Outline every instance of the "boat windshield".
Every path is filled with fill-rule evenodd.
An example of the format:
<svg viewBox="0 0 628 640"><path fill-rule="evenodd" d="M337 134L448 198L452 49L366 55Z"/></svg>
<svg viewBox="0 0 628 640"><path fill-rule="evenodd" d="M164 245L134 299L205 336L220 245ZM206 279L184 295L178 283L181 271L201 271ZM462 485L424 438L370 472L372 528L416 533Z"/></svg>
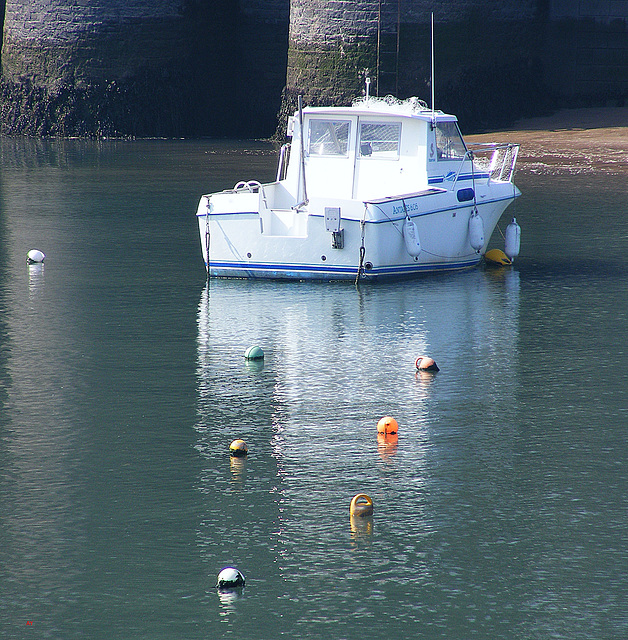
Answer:
<svg viewBox="0 0 628 640"><path fill-rule="evenodd" d="M438 160L459 160L465 157L466 152L466 148L459 129L456 122L437 122L435 127L437 151Z"/></svg>
<svg viewBox="0 0 628 640"><path fill-rule="evenodd" d="M316 120L311 120L309 130L308 153L311 155L321 155L344 156L348 156L349 131L350 123L346 121Z"/></svg>

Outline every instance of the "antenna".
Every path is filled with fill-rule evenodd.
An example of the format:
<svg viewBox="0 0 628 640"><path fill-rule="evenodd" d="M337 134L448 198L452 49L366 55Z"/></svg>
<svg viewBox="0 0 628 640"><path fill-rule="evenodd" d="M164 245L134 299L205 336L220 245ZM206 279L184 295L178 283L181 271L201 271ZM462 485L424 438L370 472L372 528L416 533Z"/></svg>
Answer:
<svg viewBox="0 0 628 640"><path fill-rule="evenodd" d="M432 118L432 125L435 121L435 98L434 75L434 15L432 11L431 16L431 96Z"/></svg>

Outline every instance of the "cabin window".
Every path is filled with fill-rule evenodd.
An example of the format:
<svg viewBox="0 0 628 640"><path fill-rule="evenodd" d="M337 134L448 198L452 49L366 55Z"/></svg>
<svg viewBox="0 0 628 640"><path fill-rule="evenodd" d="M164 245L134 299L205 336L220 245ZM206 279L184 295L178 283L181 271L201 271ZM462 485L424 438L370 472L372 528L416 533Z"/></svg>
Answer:
<svg viewBox="0 0 628 640"><path fill-rule="evenodd" d="M382 124L380 123L362 123L360 127L360 142L359 147L361 157L368 157L397 159L399 156L399 144L401 129L401 123Z"/></svg>
<svg viewBox="0 0 628 640"><path fill-rule="evenodd" d="M460 132L456 122L437 122L435 128L437 152L438 160L461 160L466 155L466 149Z"/></svg>
<svg viewBox="0 0 628 640"><path fill-rule="evenodd" d="M312 120L310 123L309 132L308 153L311 155L347 156L348 154L350 123L346 121Z"/></svg>

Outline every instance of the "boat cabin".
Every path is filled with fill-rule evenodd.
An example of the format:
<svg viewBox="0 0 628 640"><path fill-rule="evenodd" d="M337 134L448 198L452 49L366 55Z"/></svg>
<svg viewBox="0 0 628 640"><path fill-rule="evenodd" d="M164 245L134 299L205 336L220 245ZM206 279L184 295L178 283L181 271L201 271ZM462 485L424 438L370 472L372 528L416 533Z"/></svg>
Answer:
<svg viewBox="0 0 628 640"><path fill-rule="evenodd" d="M302 141L298 115L291 119L287 132L293 136L291 158L286 177L286 187L290 190L297 184L299 191L298 201L304 200L303 173L308 197L317 197L367 201L393 193L401 194L423 191L433 184L442 183L449 174L455 177L468 153L454 116L432 111L411 101L392 105L382 100L372 98L360 102L351 107L304 108L302 112L304 135Z"/></svg>

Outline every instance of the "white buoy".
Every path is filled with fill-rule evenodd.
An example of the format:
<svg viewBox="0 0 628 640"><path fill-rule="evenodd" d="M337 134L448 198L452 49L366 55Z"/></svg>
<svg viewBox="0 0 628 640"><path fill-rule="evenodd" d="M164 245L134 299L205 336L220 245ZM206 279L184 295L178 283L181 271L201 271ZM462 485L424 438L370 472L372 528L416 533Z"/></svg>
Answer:
<svg viewBox="0 0 628 640"><path fill-rule="evenodd" d="M216 587L219 589L230 589L245 587L245 579L242 573L238 569L231 567L223 568L218 575Z"/></svg>
<svg viewBox="0 0 628 640"><path fill-rule="evenodd" d="M519 254L520 248L520 243L521 229L516 220L513 216L511 223L507 226L505 234L505 253L512 262Z"/></svg>
<svg viewBox="0 0 628 640"><path fill-rule="evenodd" d="M26 260L28 264L32 264L43 263L45 258L45 254L41 251L36 249L32 249L28 251Z"/></svg>
<svg viewBox="0 0 628 640"><path fill-rule="evenodd" d="M485 240L484 235L484 227L482 219L475 208L469 219L468 234L469 232L469 242L472 248L478 253L480 252L484 245Z"/></svg>
<svg viewBox="0 0 628 640"><path fill-rule="evenodd" d="M403 234L406 250L410 256L418 257L421 252L421 248L418 230L414 222L413 222L407 217L403 226Z"/></svg>

